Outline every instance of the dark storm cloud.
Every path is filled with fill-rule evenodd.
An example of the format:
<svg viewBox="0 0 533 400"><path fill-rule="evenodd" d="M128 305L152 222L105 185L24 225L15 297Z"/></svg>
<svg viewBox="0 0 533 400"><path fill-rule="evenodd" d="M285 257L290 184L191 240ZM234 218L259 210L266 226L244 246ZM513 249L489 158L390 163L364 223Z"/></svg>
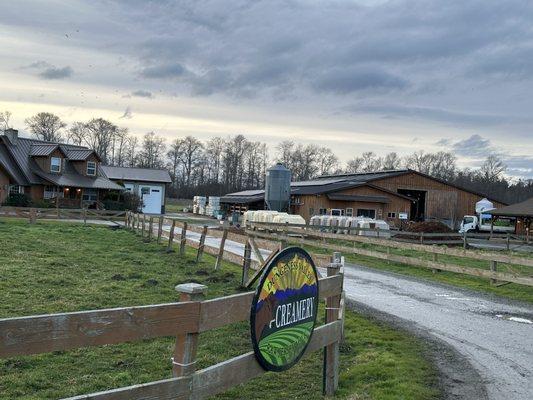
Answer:
<svg viewBox="0 0 533 400"><path fill-rule="evenodd" d="M533 123L533 117L509 115L468 113L429 107L408 106L387 104L359 104L347 107L344 109L352 113L377 115L386 119L414 119L438 122L447 125L454 126L477 127L475 126L491 127L512 124L529 124Z"/></svg>
<svg viewBox="0 0 533 400"><path fill-rule="evenodd" d="M153 98L154 96L152 92L144 90L137 90L133 92L132 91L131 96L137 97L148 98Z"/></svg>
<svg viewBox="0 0 533 400"><path fill-rule="evenodd" d="M73 69L69 66L61 67L63 68L57 67L52 66L50 67L45 69L39 73L39 76L44 79L52 80L63 79L71 77L73 73Z"/></svg>
<svg viewBox="0 0 533 400"><path fill-rule="evenodd" d="M485 157L496 152L492 145L490 140L483 137L477 134L474 134L468 138L454 143L452 146L453 151L457 154L471 158L480 157Z"/></svg>
<svg viewBox="0 0 533 400"><path fill-rule="evenodd" d="M402 78L377 68L354 68L345 70L337 69L333 69L329 71L321 76L317 77L312 86L319 92L327 92L339 94L347 94L360 91L373 90L378 92L399 89L403 89L409 87L409 82Z"/></svg>
<svg viewBox="0 0 533 400"><path fill-rule="evenodd" d="M178 63L174 63L170 64L165 64L148 67L142 70L141 75L146 78L161 79L174 79L183 76L186 71L182 65Z"/></svg>

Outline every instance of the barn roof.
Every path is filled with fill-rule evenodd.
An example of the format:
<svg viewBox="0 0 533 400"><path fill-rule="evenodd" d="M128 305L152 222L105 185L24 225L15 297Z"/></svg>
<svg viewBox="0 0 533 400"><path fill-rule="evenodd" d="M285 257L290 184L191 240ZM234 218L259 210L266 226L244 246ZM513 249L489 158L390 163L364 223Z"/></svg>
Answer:
<svg viewBox="0 0 533 400"><path fill-rule="evenodd" d="M486 212L488 213L497 216L523 217L533 217L533 197L522 202L511 205Z"/></svg>

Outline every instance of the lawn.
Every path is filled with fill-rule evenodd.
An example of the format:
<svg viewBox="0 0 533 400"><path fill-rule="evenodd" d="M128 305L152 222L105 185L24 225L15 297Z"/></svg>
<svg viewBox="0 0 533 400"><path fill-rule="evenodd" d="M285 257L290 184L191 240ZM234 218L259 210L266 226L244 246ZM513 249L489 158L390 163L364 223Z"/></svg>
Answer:
<svg viewBox="0 0 533 400"><path fill-rule="evenodd" d="M178 283L197 282L208 286L208 298L236 293L239 289L239 267L225 262L219 271L213 271L214 259L206 254L199 265L194 264L194 251L190 248L184 258L174 253L166 253L163 244L145 243L133 233L122 229L114 230L107 227L44 221L30 226L26 221L0 219L0 318L36 314L175 302L178 296L173 287ZM55 399L171 377L170 357L175 343L173 337L133 343L88 348L0 360L0 399ZM425 345L408 335L354 313L347 312L345 341L341 347L341 368L340 387L336 399L430 399L438 397L435 370L425 357ZM321 399L321 378L322 354L318 352L303 360L291 370L278 374L270 373L218 396L222 399ZM251 350L248 324L244 322L201 334L197 367L202 368Z"/></svg>

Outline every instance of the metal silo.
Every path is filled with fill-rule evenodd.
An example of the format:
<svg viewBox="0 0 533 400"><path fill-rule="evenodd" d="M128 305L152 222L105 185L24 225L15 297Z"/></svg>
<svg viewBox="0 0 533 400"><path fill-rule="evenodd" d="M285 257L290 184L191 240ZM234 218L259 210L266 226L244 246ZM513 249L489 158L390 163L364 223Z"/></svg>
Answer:
<svg viewBox="0 0 533 400"><path fill-rule="evenodd" d="M265 196L265 200L268 210L283 212L289 211L290 195L291 171L283 166L280 162L266 170Z"/></svg>

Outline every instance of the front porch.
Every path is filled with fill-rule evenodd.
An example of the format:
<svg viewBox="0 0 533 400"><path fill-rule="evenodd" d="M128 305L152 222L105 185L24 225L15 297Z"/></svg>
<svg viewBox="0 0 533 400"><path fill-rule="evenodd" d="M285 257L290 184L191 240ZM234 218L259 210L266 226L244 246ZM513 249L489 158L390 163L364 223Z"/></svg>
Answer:
<svg viewBox="0 0 533 400"><path fill-rule="evenodd" d="M104 208L100 200L102 194L101 194L99 189L73 187L45 186L43 195L43 199L51 201L57 208L73 208L102 209Z"/></svg>

